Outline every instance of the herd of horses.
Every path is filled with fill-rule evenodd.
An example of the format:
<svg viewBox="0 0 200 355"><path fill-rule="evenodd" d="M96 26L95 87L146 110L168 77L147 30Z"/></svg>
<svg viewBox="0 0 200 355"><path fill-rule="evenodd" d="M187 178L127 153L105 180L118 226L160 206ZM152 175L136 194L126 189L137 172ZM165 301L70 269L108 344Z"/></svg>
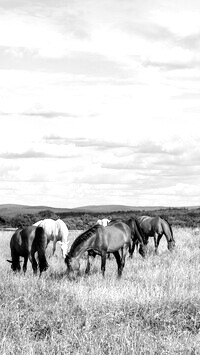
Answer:
<svg viewBox="0 0 200 355"><path fill-rule="evenodd" d="M79 273L80 269L80 260L86 252L87 258L87 264L85 273L90 273L90 260L98 255L101 255L101 269L103 277L105 275L106 257L113 253L118 267L118 277L121 277L128 252L131 258L136 247L141 255L144 259L147 253L147 248L149 237L154 237L155 253L157 253L160 240L163 235L165 235L169 251L173 251L175 244L172 228L168 221L158 216L154 217L142 216L137 218L133 217L126 220L122 219L109 220L105 218L97 221L97 223L87 230L82 233L75 239L70 248L68 248L68 239L69 231L65 223L60 219L55 221L51 219L45 219L37 222L33 225L25 228L16 230L10 239L11 260L7 260L11 265L12 270L16 272L21 270L20 261L20 257L24 257L23 270L26 273L28 258L32 265L33 271L36 275L39 266L40 274L48 268L48 264L46 254L46 249L49 242L53 241L53 254L55 251L57 242L60 243L64 259L67 266L68 273ZM38 256L36 261L36 251Z"/></svg>

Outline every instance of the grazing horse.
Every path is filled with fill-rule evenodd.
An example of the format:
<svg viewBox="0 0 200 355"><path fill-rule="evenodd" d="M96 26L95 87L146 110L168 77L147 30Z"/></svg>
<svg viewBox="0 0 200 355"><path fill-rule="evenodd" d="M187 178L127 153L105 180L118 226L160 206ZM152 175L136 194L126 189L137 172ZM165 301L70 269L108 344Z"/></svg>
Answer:
<svg viewBox="0 0 200 355"><path fill-rule="evenodd" d="M132 217L127 220L120 219L120 218L112 220L108 223L109 226L114 225L119 222L121 222L126 223L129 227L131 231L131 242L129 248L129 252L131 259L136 245L138 248L138 244L140 245L139 250L140 255L145 258L147 250L145 242L145 240L143 240L143 237L140 228L140 226L136 218L134 218ZM90 250L89 252L88 250L88 260L86 270L86 274L90 268L90 263L89 258L91 257L95 258L97 254L94 250ZM108 254L108 258L110 258L110 254Z"/></svg>
<svg viewBox="0 0 200 355"><path fill-rule="evenodd" d="M158 253L157 252L160 240L164 233L167 241L168 250L172 251L173 250L175 246L175 242L171 225L164 219L158 216L154 217L144 216L142 216L137 218L140 226L140 229L146 244L148 243L148 238L150 237L154 237L155 251L156 255Z"/></svg>
<svg viewBox="0 0 200 355"><path fill-rule="evenodd" d="M123 268L125 264L125 258L131 242L131 231L127 224L120 221L114 225L104 227L100 225L94 225L94 226L77 237L73 243L68 254L66 256L65 261L67 265L68 271L79 271L80 267L80 263L79 260L84 253L88 251L93 251L97 254L101 256L101 269L103 277L105 273L106 257L106 253L113 253L115 257L118 267L118 277L120 277L122 273ZM89 273L89 263L87 271Z"/></svg>
<svg viewBox="0 0 200 355"><path fill-rule="evenodd" d="M63 259L67 253L68 245L68 239L69 231L65 223L61 219L57 219L56 221L52 219L46 219L38 221L33 225L43 227L45 234L47 238L47 244L51 241L53 241L53 255L56 249L56 244L58 241L60 242L63 255Z"/></svg>
<svg viewBox="0 0 200 355"><path fill-rule="evenodd" d="M104 227L108 225L110 221L109 219L105 218L101 219L100 219L95 223L103 226L104 226Z"/></svg>
<svg viewBox="0 0 200 355"><path fill-rule="evenodd" d="M110 221L109 225L115 225L116 222L121 220L122 222L127 224L130 228L131 232L131 243L129 251L130 255L131 259L135 248L138 244L140 244L139 251L140 255L143 257L147 256L146 255L146 246L145 241L143 237L143 235L140 229L140 226L136 218L132 217L127 220L120 219L112 220Z"/></svg>
<svg viewBox="0 0 200 355"><path fill-rule="evenodd" d="M23 269L24 273L26 273L28 258L32 264L33 271L36 275L37 271L37 262L35 258L35 253L38 252L39 265L40 273L48 268L48 264L46 260L45 251L47 243L47 240L45 236L43 228L34 226L30 226L23 229L18 229L12 236L10 242L11 256L12 260L7 260L11 265L12 270L16 272L21 270L20 261L20 256L24 257Z"/></svg>

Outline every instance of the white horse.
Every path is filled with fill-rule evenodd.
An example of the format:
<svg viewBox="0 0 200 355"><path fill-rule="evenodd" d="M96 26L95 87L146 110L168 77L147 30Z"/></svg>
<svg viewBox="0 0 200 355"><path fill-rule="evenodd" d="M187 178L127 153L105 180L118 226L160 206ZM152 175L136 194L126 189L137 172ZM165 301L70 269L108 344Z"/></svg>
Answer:
<svg viewBox="0 0 200 355"><path fill-rule="evenodd" d="M43 227L45 233L47 237L47 244L51 241L53 241L53 255L56 249L56 244L58 241L60 242L63 255L64 259L67 253L68 245L68 239L69 231L66 225L61 219L57 219L56 221L52 219L45 219L37 222L32 225L37 226Z"/></svg>
<svg viewBox="0 0 200 355"><path fill-rule="evenodd" d="M105 218L101 219L100 219L95 223L103 226L107 226L110 221L109 219Z"/></svg>

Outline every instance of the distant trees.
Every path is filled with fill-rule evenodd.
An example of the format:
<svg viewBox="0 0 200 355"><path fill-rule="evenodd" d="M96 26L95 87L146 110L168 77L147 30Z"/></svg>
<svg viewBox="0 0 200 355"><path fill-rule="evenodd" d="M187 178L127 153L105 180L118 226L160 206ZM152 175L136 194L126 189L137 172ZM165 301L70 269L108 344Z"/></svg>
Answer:
<svg viewBox="0 0 200 355"><path fill-rule="evenodd" d="M128 219L129 217L145 215L154 216L158 215L168 220L173 226L190 227L196 227L200 225L200 208L189 210L186 208L169 208L167 209L163 209L151 211L119 211L107 214L99 213L67 212L56 213L50 210L40 211L39 213L31 214L19 214L14 217L8 217L0 216L0 227L9 227L22 228L31 225L37 221L46 218L50 218L55 220L59 218L63 219L69 229L74 230L84 230L89 228L95 224L98 219L107 218L111 220L117 218Z"/></svg>

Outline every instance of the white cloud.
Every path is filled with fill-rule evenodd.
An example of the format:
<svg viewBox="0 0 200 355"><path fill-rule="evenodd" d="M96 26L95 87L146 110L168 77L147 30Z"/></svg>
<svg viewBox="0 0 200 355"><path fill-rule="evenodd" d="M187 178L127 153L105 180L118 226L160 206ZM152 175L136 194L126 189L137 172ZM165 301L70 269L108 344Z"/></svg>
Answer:
<svg viewBox="0 0 200 355"><path fill-rule="evenodd" d="M199 115L200 111L199 100L199 47L197 35L200 29L198 15L199 4L193 0L188 9L175 0L173 4L165 0L162 8L159 1L142 3L138 1L87 2L88 8L84 2L78 1L67 3L61 1L56 5L25 2L20 5L8 1L6 8L2 8L0 16L0 47L1 52L0 77L0 153L2 178L0 184L3 202L56 205L66 207L90 204L114 203L138 205L177 205L199 203L196 197L199 191Z"/></svg>

